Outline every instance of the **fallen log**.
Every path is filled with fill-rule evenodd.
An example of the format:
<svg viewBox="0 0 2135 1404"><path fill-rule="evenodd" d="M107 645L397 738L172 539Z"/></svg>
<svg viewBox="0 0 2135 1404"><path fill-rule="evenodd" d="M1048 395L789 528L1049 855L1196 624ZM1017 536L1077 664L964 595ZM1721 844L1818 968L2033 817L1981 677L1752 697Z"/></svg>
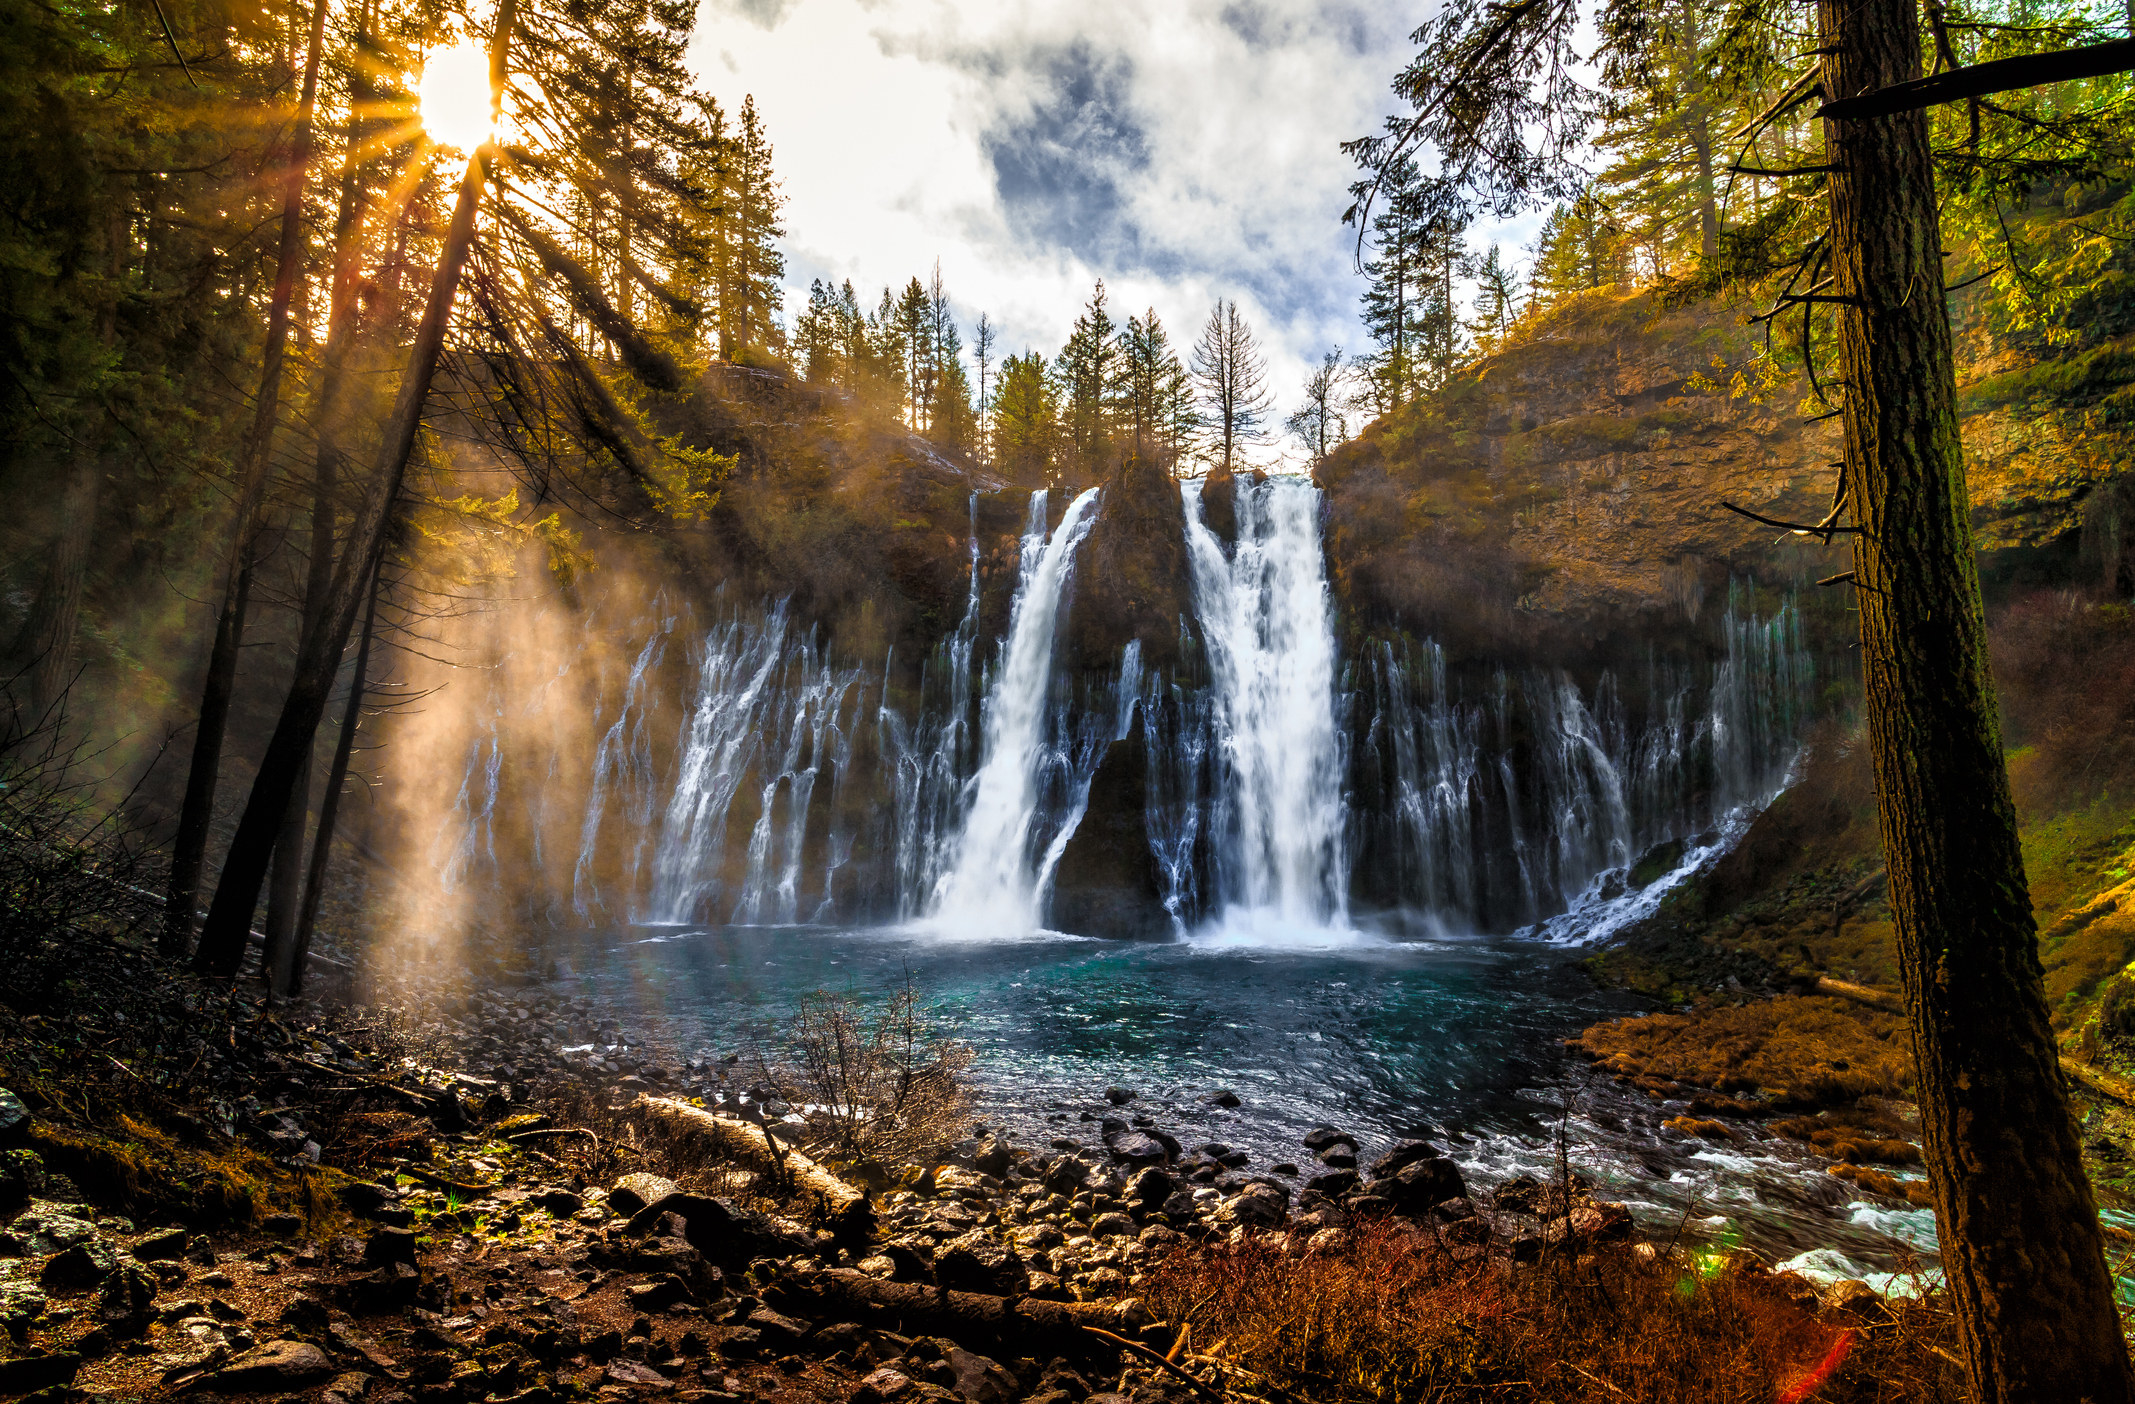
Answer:
<svg viewBox="0 0 2135 1404"><path fill-rule="evenodd" d="M1126 1337L1153 1321L1147 1309L1136 1299L1087 1303L1050 1301L941 1290L930 1285L882 1281L848 1268L780 1277L766 1293L776 1308L822 1320L876 1322L910 1335L934 1334L964 1343L982 1339L1030 1356L1087 1352L1093 1343L1086 1327Z"/></svg>
<svg viewBox="0 0 2135 1404"><path fill-rule="evenodd" d="M814 1200L817 1220L842 1241L866 1240L875 1232L875 1215L868 1196L794 1148L780 1143L750 1122L720 1116L678 1100L641 1095L632 1106L633 1113L657 1129L685 1155L695 1141L713 1156L757 1163L801 1195Z"/></svg>
<svg viewBox="0 0 2135 1404"><path fill-rule="evenodd" d="M2064 1074L2099 1094L2126 1105L2135 1106L2135 1084L2062 1054L2059 1061ZM1902 1014L1906 1012L1902 996L1896 993L1820 976L1817 986L1818 992L1850 999L1860 1003Z"/></svg>

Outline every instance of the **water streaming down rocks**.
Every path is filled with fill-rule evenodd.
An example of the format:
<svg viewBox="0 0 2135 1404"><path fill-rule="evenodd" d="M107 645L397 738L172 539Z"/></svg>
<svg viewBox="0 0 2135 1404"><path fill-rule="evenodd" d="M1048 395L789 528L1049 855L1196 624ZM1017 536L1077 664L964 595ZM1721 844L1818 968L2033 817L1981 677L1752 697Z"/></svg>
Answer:
<svg viewBox="0 0 2135 1404"><path fill-rule="evenodd" d="M1204 487L1150 475L1080 492L1062 507L1042 491L1030 500L1004 637L988 638L974 494L962 614L922 661L843 656L789 599L686 606L664 591L640 609L592 704L591 739L577 750L496 710L468 740L459 799L431 850L448 886L508 885L497 860L496 815L517 810L534 843L575 858L510 873L514 904L549 923L858 924L925 919L938 928L986 935L1040 926L1104 936L1165 937L1206 925L1330 929L1388 917L1442 931L1515 931L1650 885L1781 784L1811 710L1813 674L1792 609L1756 614L1746 593L1731 600L1704 653L1684 648L1598 671L1451 657L1431 641L1340 625L1327 584L1316 490L1304 481L1229 479ZM1154 532L1170 552L1135 554L1135 541ZM500 665L491 690L523 688ZM1121 579L1140 560L1149 579Z"/></svg>

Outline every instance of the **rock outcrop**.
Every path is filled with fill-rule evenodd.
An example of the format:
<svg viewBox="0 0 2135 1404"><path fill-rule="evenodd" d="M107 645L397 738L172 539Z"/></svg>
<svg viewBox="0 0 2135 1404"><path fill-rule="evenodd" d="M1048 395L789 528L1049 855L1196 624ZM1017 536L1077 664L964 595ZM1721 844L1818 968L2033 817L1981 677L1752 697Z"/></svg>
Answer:
<svg viewBox="0 0 2135 1404"><path fill-rule="evenodd" d="M1143 712L1138 706L1128 735L1112 742L1094 775L1085 811L1056 868L1048 925L1071 934L1134 939L1165 939L1173 933L1172 917L1164 905L1162 877L1152 852L1147 822L1148 752Z"/></svg>

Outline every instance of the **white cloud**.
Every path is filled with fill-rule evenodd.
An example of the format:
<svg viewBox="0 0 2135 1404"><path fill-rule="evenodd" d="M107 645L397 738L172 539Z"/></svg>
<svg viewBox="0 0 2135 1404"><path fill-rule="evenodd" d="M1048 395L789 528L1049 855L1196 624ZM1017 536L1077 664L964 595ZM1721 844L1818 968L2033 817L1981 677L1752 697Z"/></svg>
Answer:
<svg viewBox="0 0 2135 1404"><path fill-rule="evenodd" d="M1406 35L1419 16L1361 0L706 0L692 58L702 83L732 109L752 92L766 122L786 196L791 304L797 307L811 277L851 278L864 302L939 263L966 327L983 310L1001 327L1005 349L1055 351L1097 277L1105 278L1117 318L1154 306L1184 351L1217 297L1236 297L1263 337L1280 406L1290 408L1308 364L1330 346L1361 350L1351 233L1339 221L1353 174L1337 143L1376 127L1392 100L1387 83L1409 53Z"/></svg>

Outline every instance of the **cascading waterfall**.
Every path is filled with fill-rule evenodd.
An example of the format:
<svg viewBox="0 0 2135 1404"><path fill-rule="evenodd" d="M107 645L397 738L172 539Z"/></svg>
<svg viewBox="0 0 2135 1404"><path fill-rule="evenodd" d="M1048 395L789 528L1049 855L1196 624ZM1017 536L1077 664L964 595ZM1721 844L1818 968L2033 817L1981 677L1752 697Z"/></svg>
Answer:
<svg viewBox="0 0 2135 1404"><path fill-rule="evenodd" d="M1287 925L1318 926L1346 924L1348 877L1343 837L1342 748L1338 722L1333 614L1317 523L1319 492L1306 481L1275 478L1259 484L1236 483L1236 541L1228 551L1207 524L1199 484L1187 485L1187 532L1194 598L1211 669L1216 744L1227 773L1218 791L1217 895L1224 906L1262 912Z"/></svg>
<svg viewBox="0 0 2135 1404"><path fill-rule="evenodd" d="M1055 661L1078 551L1094 524L1096 490L1080 494L1050 531L1047 495L1031 501L1007 629L996 653L982 633L978 495L973 494L962 618L918 667L842 659L780 599L752 608L714 599L709 626L665 591L601 627L626 642L617 652L499 649L486 667L488 690L454 743L458 774L441 780L431 859L445 893L506 895L531 920L664 924L916 921L979 934L1034 929L1110 744L1143 737L1143 827L1163 905L1181 933L1213 920L1234 933L1348 927L1352 909L1409 914L1443 930L1586 933L1595 904L1650 888L1656 870L1696 858L1780 788L1813 709L1814 675L1793 608L1759 611L1733 590L1705 662L1674 649L1582 679L1552 667L1477 674L1428 641L1383 638L1340 658L1311 485L1278 479L1235 487L1236 542L1210 530L1198 484L1185 485L1185 533L1192 603L1169 668L1148 669L1131 643L1111 671L1072 673ZM551 875L541 854L576 849Z"/></svg>
<svg viewBox="0 0 2135 1404"><path fill-rule="evenodd" d="M1792 605L1760 617L1732 595L1721 628L1723 656L1707 671L1649 658L1628 705L1623 675L1604 672L1586 692L1562 669L1497 675L1484 697L1465 699L1448 683L1444 652L1435 645L1377 644L1360 667L1358 705L1364 720L1351 784L1357 866L1375 903L1424 911L1447 925L1496 930L1548 919L1595 897L1611 898L1654 876L1645 868L1704 847L1782 788L1812 706L1813 670Z"/></svg>
<svg viewBox="0 0 2135 1404"><path fill-rule="evenodd" d="M732 618L714 629L703 643L697 698L678 748L679 760L653 860L652 888L645 919L655 923L684 923L710 916L744 923L797 921L808 806L821 767L849 762L849 734L857 718L860 670L832 665L811 639L788 640L787 605L782 601L758 622ZM725 846L733 800L753 776L761 800L738 881L727 869Z"/></svg>
<svg viewBox="0 0 2135 1404"><path fill-rule="evenodd" d="M1053 676L1053 645L1075 551L1088 531L1099 489L1091 488L1076 497L1048 537L1046 492L1034 494L1022 544L1021 569L1004 656L984 703L982 756L950 863L937 884L930 918L941 926L963 930L1025 931L1038 925L1044 876L1059 854L1050 846L1055 835L1036 833L1049 767L1059 764L1059 747L1045 745Z"/></svg>

